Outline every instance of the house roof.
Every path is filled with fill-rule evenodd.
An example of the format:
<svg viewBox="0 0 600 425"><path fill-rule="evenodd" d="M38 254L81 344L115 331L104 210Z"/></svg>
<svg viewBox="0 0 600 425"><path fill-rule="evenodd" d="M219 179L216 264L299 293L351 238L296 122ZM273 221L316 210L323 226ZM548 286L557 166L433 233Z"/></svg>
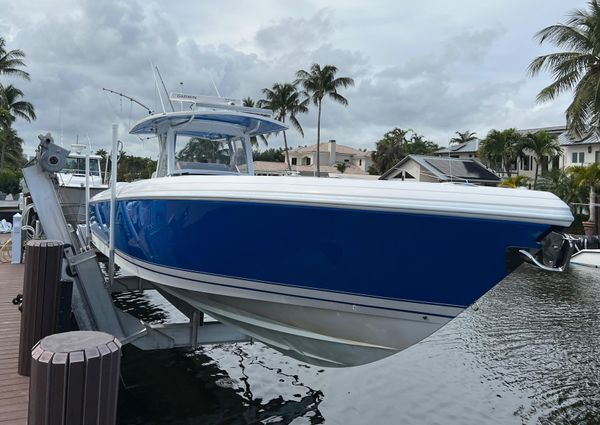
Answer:
<svg viewBox="0 0 600 425"><path fill-rule="evenodd" d="M588 135L581 139L577 139L570 136L566 131L561 134L558 137L559 144L562 146L576 145L581 144L600 144L600 136L597 131L593 131Z"/></svg>
<svg viewBox="0 0 600 425"><path fill-rule="evenodd" d="M260 173L284 173L288 170L286 162L258 161L254 161L254 171ZM348 164L344 174L368 174L357 166L352 164ZM310 173L315 169L314 165L292 165L292 171L306 172ZM324 165L320 165L321 173L339 173L338 169L334 166Z"/></svg>
<svg viewBox="0 0 600 425"><path fill-rule="evenodd" d="M502 180L497 175L486 167L480 162L474 159L442 158L434 156L408 155L380 177L383 179L394 179L402 170L403 165L412 160L416 162L434 176L440 180L445 181L450 181L455 180L459 181L489 183L498 183Z"/></svg>
<svg viewBox="0 0 600 425"><path fill-rule="evenodd" d="M367 151L368 152L363 151L347 146L336 143L336 154L344 154L367 157L371 155L371 152ZM317 145L316 144L309 146L299 147L295 149L290 149L290 153L295 153L299 154L312 153L317 151ZM329 143L320 143L320 152L329 152Z"/></svg>
<svg viewBox="0 0 600 425"><path fill-rule="evenodd" d="M566 127L567 126L564 125L560 126L553 126L536 128L524 129L518 129L517 132L523 135L534 133L541 131L545 131L553 135L557 136L565 132L566 131Z"/></svg>
<svg viewBox="0 0 600 425"><path fill-rule="evenodd" d="M457 152L464 153L472 153L477 151L479 147L480 139L475 139L470 141L461 143L460 144L448 146L447 148L443 148L437 151L436 150L436 154L440 154L459 153Z"/></svg>

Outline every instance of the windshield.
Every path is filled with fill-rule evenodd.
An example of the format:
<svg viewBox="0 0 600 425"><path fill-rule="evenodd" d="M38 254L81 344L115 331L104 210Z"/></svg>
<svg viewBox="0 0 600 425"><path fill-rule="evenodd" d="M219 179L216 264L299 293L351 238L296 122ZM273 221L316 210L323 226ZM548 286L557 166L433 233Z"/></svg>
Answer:
<svg viewBox="0 0 600 425"><path fill-rule="evenodd" d="M185 136L177 135L175 143L175 152L174 173L179 174L185 173L196 174L247 173L248 171L247 159L244 145L240 139L222 140L211 140Z"/></svg>
<svg viewBox="0 0 600 425"><path fill-rule="evenodd" d="M85 176L85 158L72 158L68 157L65 167L60 171L63 173L73 174L77 174ZM100 166L99 159L95 158L94 159L90 158L90 175L95 176L100 176Z"/></svg>

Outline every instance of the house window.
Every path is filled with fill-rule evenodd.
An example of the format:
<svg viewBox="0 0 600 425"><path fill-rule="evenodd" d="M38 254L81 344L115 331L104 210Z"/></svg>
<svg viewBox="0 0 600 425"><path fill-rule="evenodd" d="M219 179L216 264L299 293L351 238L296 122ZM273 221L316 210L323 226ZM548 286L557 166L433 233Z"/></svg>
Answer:
<svg viewBox="0 0 600 425"><path fill-rule="evenodd" d="M584 163L585 161L585 152L573 152L572 155L572 163Z"/></svg>
<svg viewBox="0 0 600 425"><path fill-rule="evenodd" d="M291 157L291 164L293 165L297 165L297 158L293 157L292 159Z"/></svg>
<svg viewBox="0 0 600 425"><path fill-rule="evenodd" d="M311 165L311 159L312 158L308 157L306 159L306 165Z"/></svg>
<svg viewBox="0 0 600 425"><path fill-rule="evenodd" d="M362 165L362 159L359 159L359 166Z"/></svg>
<svg viewBox="0 0 600 425"><path fill-rule="evenodd" d="M344 159L344 162L348 163L349 161L349 159Z"/></svg>
<svg viewBox="0 0 600 425"><path fill-rule="evenodd" d="M522 159L521 165L521 169L525 171L529 171L533 169L533 157L531 156L524 156Z"/></svg>

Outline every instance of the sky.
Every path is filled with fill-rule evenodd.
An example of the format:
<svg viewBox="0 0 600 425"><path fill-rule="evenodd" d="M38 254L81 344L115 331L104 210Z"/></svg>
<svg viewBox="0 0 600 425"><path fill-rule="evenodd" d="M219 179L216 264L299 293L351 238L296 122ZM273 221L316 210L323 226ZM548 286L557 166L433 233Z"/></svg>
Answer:
<svg viewBox="0 0 600 425"><path fill-rule="evenodd" d="M527 73L528 64L538 55L556 51L553 45L540 45L533 37L539 29L563 21L572 9L586 6L585 0L431 0L427 1L275 0L244 1L151 0L0 0L0 36L5 38L8 48L25 50L30 82L2 77L0 83L17 85L36 109L37 120L31 123L20 121L14 125L25 142L25 153L32 154L38 142L37 135L50 132L67 147L77 140L91 143L93 150L110 147L113 122L119 125L119 136L127 153L155 157L157 152L156 139L141 140L128 134L129 127L148 113L127 100L102 92L103 86L132 96L156 110L161 111L150 63L159 66L168 90L194 94L215 95L212 80L223 97L261 99L262 89L278 82L292 82L298 69L309 69L312 63L337 65L339 76L353 77L356 86L340 91L349 101L347 108L328 100L324 102L321 140L335 139L339 144L370 149L388 131L396 127L409 128L444 147L456 131L471 130L483 138L490 129L525 128L564 125L564 112L571 99L568 94L546 104L536 103L536 94L551 81L551 75L543 74L532 79ZM303 139L293 128L287 134L291 146L316 144L316 107L309 112L298 117L306 135ZM269 138L269 147L283 146L282 135Z"/></svg>

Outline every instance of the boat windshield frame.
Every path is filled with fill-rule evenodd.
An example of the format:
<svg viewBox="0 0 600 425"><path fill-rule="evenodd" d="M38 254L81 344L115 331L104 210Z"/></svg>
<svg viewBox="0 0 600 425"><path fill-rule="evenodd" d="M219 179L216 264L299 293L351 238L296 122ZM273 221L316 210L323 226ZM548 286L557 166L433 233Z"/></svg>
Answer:
<svg viewBox="0 0 600 425"><path fill-rule="evenodd" d="M152 115L141 120L132 127L129 134L156 134L158 140L159 152L156 170L152 177L162 177L186 174L204 174L253 175L254 169L252 157L251 138L260 135L287 130L285 124L271 118L251 113L244 110L238 111L211 109L209 110L185 112L172 112ZM245 162L247 170L232 171L223 169L219 170L193 168L185 169L178 169L175 163L177 135L192 137L214 141L241 141L245 155Z"/></svg>
<svg viewBox="0 0 600 425"><path fill-rule="evenodd" d="M67 174L71 174L77 176L86 176L85 161L86 156L77 154L75 155L72 154L67 157L67 163L64 168L60 170L60 173ZM90 155L90 176L96 176L102 178L101 157L96 155ZM83 161L83 168L67 168L67 165L71 159L77 161L77 166L80 167L79 161ZM93 171L92 167L93 162L97 163L98 169Z"/></svg>

